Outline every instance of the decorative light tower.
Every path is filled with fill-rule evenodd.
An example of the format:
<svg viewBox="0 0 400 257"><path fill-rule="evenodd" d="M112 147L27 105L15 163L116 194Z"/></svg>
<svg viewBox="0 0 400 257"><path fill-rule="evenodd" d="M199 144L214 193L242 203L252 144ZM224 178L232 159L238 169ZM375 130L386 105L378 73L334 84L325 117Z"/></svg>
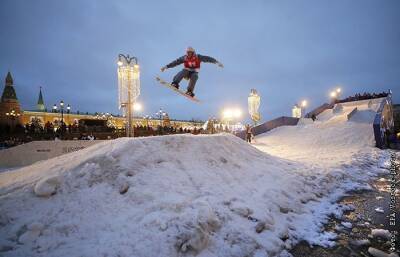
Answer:
<svg viewBox="0 0 400 257"><path fill-rule="evenodd" d="M301 118L301 108L297 105L299 104L295 104L293 108L292 109L292 117L295 118Z"/></svg>
<svg viewBox="0 0 400 257"><path fill-rule="evenodd" d="M301 117L305 117L306 115L306 109L308 102L305 100L304 99L301 103Z"/></svg>
<svg viewBox="0 0 400 257"><path fill-rule="evenodd" d="M132 121L134 114L134 105L137 98L140 94L140 71L137 58L135 57L131 57L128 55L119 54L118 59L118 80L119 102L119 108L123 110L123 115L127 118L126 127L127 137L134 137L134 130L132 125Z"/></svg>
<svg viewBox="0 0 400 257"><path fill-rule="evenodd" d="M252 120L253 120L255 126L257 123L260 119L259 107L260 105L260 97L257 92L256 89L251 89L250 96L249 94L248 101L248 110Z"/></svg>

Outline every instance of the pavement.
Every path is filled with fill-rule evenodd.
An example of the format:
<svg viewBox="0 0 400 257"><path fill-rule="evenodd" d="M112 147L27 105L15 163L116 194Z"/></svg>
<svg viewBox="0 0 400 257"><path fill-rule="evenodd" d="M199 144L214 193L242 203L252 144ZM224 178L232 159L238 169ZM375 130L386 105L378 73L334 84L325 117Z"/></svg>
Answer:
<svg viewBox="0 0 400 257"><path fill-rule="evenodd" d="M400 175L397 173L396 197L397 201L396 208L396 219L395 226L391 225L389 221L390 205L390 187L392 183L390 179L390 173L376 178L370 183L372 190L355 191L351 192L340 200L339 203L353 206L352 210L346 212L340 220L332 216L325 228L326 231L332 231L338 234L335 247L329 248L325 248L318 246L311 246L307 243L303 241L298 244L290 251L293 256L298 257L344 257L373 256L368 253L368 248L371 247L381 250L389 254L393 248L391 242L386 239L379 237L372 237L371 234L372 229L382 229L399 232L396 239L395 251L400 257L400 204L399 191L400 187L399 182ZM343 226L342 222L351 223L351 226Z"/></svg>

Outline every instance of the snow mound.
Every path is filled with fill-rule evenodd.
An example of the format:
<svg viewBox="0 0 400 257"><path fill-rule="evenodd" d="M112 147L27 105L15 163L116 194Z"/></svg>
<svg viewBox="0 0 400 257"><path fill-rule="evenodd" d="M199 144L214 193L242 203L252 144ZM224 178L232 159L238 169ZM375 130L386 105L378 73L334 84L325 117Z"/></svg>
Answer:
<svg viewBox="0 0 400 257"><path fill-rule="evenodd" d="M0 222L5 240L0 241L3 256L175 256L183 254L209 256L258 256L275 255L284 252L297 242L304 239L313 244L331 246L336 235L325 233L319 230L331 212L340 213L341 207L331 203L339 196L333 191L341 188L334 179L319 175L323 172L303 165L271 156L262 152L236 137L228 134L207 136L180 135L130 139L124 138L103 142L82 150L15 170L0 174ZM31 224L42 224L32 228Z"/></svg>

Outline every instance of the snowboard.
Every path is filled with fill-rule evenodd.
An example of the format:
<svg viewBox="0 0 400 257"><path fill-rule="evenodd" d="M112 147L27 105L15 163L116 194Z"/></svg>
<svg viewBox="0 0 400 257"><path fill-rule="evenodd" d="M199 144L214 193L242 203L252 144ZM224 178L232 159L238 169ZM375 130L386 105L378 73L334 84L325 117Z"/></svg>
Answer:
<svg viewBox="0 0 400 257"><path fill-rule="evenodd" d="M160 84L169 88L181 95L187 98L192 101L199 103L200 103L200 100L194 97L192 97L188 95L183 91L179 89L176 88L169 83L164 80L161 78L157 76L156 79Z"/></svg>

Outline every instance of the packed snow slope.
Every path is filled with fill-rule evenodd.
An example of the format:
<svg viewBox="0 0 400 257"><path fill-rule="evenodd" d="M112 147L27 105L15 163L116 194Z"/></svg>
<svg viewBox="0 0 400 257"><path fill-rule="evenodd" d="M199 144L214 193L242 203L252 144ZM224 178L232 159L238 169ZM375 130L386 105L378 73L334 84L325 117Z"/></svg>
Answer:
<svg viewBox="0 0 400 257"><path fill-rule="evenodd" d="M380 151L374 148L375 142L372 124L377 110L382 99L372 100L369 106L369 101L361 101L342 104L342 108L337 106L333 109L326 110L318 116L315 122L309 121L312 119L301 120L297 126L286 126L275 129L267 133L257 136L255 146L266 153L286 159L324 168L338 167L341 165L349 165L361 158L369 158L370 154ZM355 114L348 120L347 115L357 107Z"/></svg>
<svg viewBox="0 0 400 257"><path fill-rule="evenodd" d="M367 180L383 170L378 165L382 153L372 147L371 135L364 122L331 121L338 116L333 114L329 119L312 124L275 130L258 139L261 151L234 136L227 134L204 136L179 135L130 139L126 138L103 142L82 150L16 170L0 173L0 256L52 256L56 257L85 256L150 256L288 256L288 249L301 240L306 240L310 243L325 246L333 246L335 234L321 231L330 214L340 215L348 207L334 204L346 191L361 188L368 188ZM338 137L350 132L357 135L357 147ZM275 141L279 146L271 146ZM346 128L352 122L352 128ZM319 150L325 153L318 155Z"/></svg>

